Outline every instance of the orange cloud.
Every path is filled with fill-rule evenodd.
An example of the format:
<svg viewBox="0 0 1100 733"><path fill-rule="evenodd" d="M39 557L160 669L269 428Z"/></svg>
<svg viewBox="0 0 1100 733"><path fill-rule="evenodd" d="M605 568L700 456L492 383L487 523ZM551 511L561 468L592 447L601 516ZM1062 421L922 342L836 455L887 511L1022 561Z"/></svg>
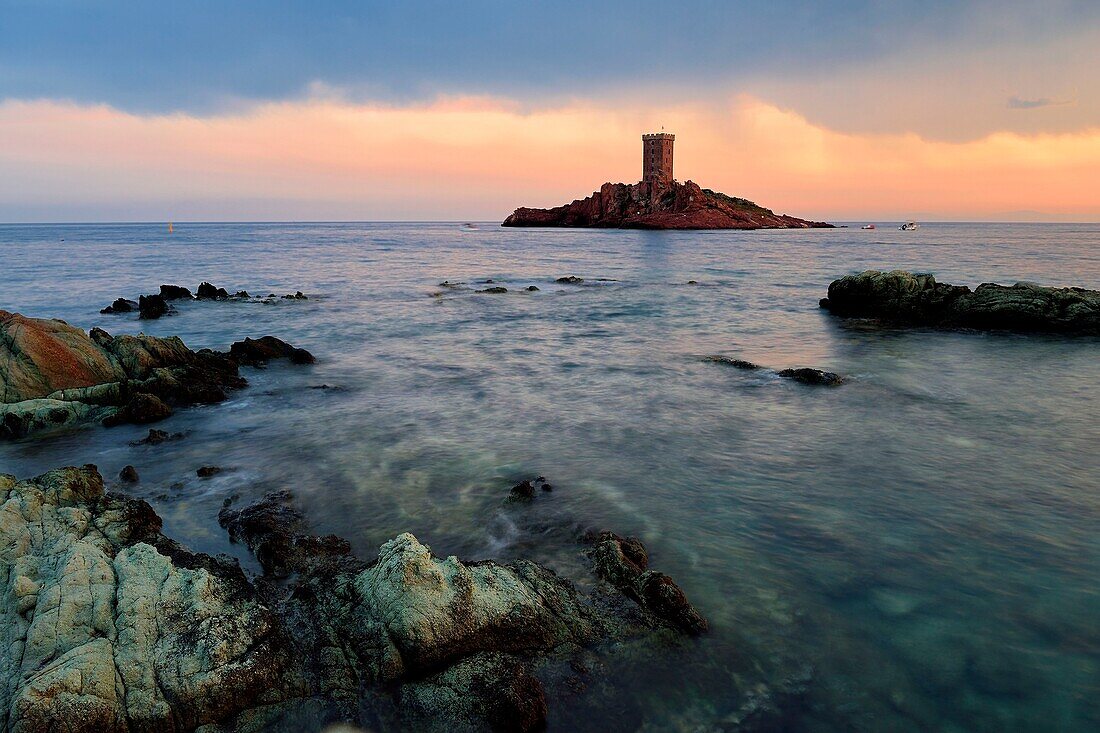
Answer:
<svg viewBox="0 0 1100 733"><path fill-rule="evenodd" d="M964 143L929 141L914 135L845 134L812 124L796 113L745 95L713 106L682 105L663 109L582 101L550 109L526 110L509 101L492 98L441 99L427 105L401 107L353 103L332 99L262 105L239 113L208 117L131 115L106 106L84 106L52 101L10 101L0 104L0 196L9 206L80 203L107 206L120 200L135 202L152 219L182 218L173 203L186 200L201 217L202 201L241 201L238 219L259 218L249 207L264 199L286 203L287 218L428 219L501 218L517 205L553 205L587 194L605 180L636 180L639 176L640 133L661 124L677 134L676 175L793 214L833 219L888 217L992 218L1023 209L1058 218L1100 219L1100 128L1053 135L999 133Z"/></svg>

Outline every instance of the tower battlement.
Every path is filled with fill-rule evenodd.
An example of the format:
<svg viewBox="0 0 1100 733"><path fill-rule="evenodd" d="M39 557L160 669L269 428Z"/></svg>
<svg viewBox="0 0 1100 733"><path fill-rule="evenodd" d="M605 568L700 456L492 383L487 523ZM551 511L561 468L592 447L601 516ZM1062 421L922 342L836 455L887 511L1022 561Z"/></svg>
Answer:
<svg viewBox="0 0 1100 733"><path fill-rule="evenodd" d="M642 134L643 146L643 181L669 183L673 182L673 145L675 138L674 134L661 132Z"/></svg>

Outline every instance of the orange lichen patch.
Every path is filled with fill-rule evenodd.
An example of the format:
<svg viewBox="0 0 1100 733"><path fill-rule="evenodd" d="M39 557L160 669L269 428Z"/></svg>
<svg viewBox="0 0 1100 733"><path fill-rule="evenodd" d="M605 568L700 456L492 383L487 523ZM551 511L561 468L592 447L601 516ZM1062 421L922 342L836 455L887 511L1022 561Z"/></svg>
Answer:
<svg viewBox="0 0 1100 733"><path fill-rule="evenodd" d="M125 374L83 331L58 320L28 318L20 314L0 310L0 402L6 403L43 397L57 390L91 386L124 378Z"/></svg>

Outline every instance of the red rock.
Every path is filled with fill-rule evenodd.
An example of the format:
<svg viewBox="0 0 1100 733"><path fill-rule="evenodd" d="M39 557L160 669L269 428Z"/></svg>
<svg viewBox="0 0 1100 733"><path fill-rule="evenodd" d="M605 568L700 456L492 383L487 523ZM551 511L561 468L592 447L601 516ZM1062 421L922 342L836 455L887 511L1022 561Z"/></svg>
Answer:
<svg viewBox="0 0 1100 733"><path fill-rule="evenodd" d="M692 181L667 183L666 182L606 183L590 197L550 209L519 208L503 222L503 226L520 227L579 227L657 229L750 229L773 228L831 228L831 224L809 221L786 215L780 215L744 199L735 198L700 187Z"/></svg>
<svg viewBox="0 0 1100 733"><path fill-rule="evenodd" d="M126 376L105 351L97 347L83 331L58 320L36 319L0 310L0 335L4 336L0 348L0 404L42 397L61 389L87 387L98 384L117 381Z"/></svg>

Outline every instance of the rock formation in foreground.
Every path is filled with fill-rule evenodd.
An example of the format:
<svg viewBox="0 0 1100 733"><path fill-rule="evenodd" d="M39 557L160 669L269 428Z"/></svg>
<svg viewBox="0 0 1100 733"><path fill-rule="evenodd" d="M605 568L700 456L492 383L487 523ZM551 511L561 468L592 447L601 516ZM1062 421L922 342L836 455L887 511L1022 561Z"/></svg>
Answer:
<svg viewBox="0 0 1100 733"><path fill-rule="evenodd" d="M89 334L60 320L36 319L0 310L0 438L19 438L35 432L86 422L102 421L106 425L153 422L170 415L173 407L225 401L227 391L247 384L237 371L240 363L254 364L284 356L299 364L313 362L311 354L270 336L233 344L230 355L209 350L191 351L178 337L160 338L143 335L112 335L95 327Z"/></svg>
<svg viewBox="0 0 1100 733"><path fill-rule="evenodd" d="M667 576L649 570L646 552L639 542L607 533L594 536L589 552L601 585L586 595L548 569L522 560L507 564L440 559L408 533L383 544L374 563L358 561L341 538L311 536L288 494L278 492L247 508L225 508L220 519L233 538L252 548L265 574L250 582L234 559L193 553L161 534L160 519L144 501L106 493L95 466L58 469L28 481L0 474L0 727L22 733L198 730L209 733L308 729L319 723L346 721L371 729L535 731L545 725L549 691L598 642L660 636L668 641L706 630L706 623Z"/></svg>
<svg viewBox="0 0 1100 733"><path fill-rule="evenodd" d="M937 283L933 275L894 271L890 272L866 271L833 281L820 305L838 316L868 317L899 324L926 327L1100 335L1100 292L1073 287L1057 288L1020 283L1011 286L983 283L971 292L969 287Z"/></svg>
<svg viewBox="0 0 1100 733"><path fill-rule="evenodd" d="M752 202L702 188L692 181L680 182L643 181L635 184L606 183L588 198L550 209L518 208L503 222L503 226L518 227L578 227L656 229L760 229L831 228L831 224L809 221L786 215L779 215Z"/></svg>

